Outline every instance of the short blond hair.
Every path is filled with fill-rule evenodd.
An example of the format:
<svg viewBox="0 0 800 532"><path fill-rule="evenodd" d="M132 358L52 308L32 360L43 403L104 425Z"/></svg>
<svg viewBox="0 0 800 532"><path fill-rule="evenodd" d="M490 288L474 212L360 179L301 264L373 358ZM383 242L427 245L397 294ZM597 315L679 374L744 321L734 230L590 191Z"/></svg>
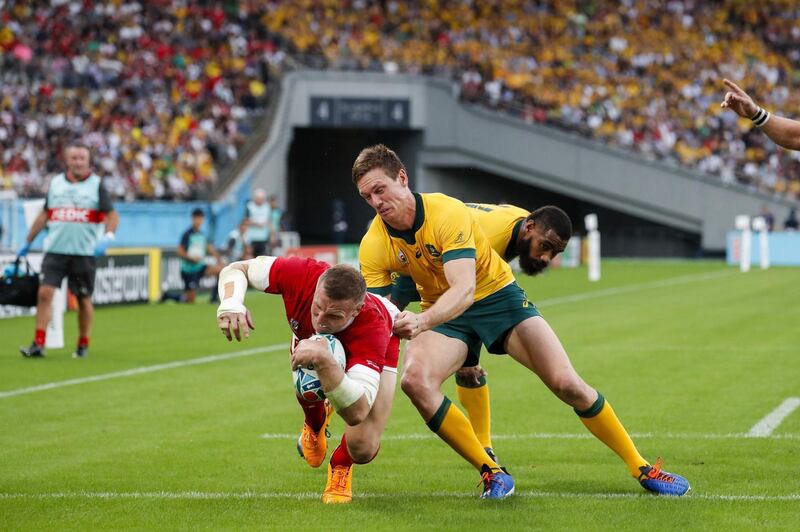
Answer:
<svg viewBox="0 0 800 532"><path fill-rule="evenodd" d="M386 171L389 177L396 181L399 174L400 170L406 170L404 165L395 152L383 144L378 144L363 149L357 157L353 165L352 172L352 176L353 182L357 185L361 178L370 171L376 168L381 168Z"/></svg>

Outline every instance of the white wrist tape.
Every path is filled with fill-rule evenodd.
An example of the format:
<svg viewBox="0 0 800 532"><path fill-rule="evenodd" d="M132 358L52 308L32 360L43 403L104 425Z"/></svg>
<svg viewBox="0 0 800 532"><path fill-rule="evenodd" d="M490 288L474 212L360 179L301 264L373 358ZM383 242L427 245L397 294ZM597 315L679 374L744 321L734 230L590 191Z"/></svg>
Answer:
<svg viewBox="0 0 800 532"><path fill-rule="evenodd" d="M336 411L339 411L348 407L355 403L364 393L364 388L362 385L350 378L345 374L339 385L334 390L324 393Z"/></svg>
<svg viewBox="0 0 800 532"><path fill-rule="evenodd" d="M245 274L240 270L229 265L224 268L220 274L218 285L218 292L221 302L217 311L217 317L225 312L246 312L244 305L244 300L248 284ZM233 291L230 297L225 298L225 285L233 283Z"/></svg>

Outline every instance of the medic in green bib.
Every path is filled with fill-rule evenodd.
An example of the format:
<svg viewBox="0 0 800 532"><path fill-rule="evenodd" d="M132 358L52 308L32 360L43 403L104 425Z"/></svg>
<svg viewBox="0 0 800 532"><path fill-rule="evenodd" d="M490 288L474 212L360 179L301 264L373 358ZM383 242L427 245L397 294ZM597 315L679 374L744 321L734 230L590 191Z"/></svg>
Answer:
<svg viewBox="0 0 800 532"><path fill-rule="evenodd" d="M119 222L119 216L114 210L108 193L102 185L100 177L90 169L90 150L82 144L70 144L64 152L67 171L54 177L49 186L44 207L35 220L18 255L24 256L39 233L47 227L48 232L44 242L44 256L41 268L41 283L38 293L35 337L30 347L20 349L21 354L28 358L44 358L45 332L51 317L51 310L55 290L60 287L65 276L68 280L68 287L78 300L79 340L73 358L87 357L93 314L92 295L95 281L96 257L102 256L109 245L114 239L114 234Z"/></svg>

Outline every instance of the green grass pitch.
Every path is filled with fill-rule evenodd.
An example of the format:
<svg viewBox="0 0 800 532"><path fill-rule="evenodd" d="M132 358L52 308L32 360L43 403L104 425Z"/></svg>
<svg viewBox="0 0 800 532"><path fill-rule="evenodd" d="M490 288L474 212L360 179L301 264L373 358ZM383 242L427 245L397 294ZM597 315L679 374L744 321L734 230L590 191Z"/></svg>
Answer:
<svg viewBox="0 0 800 532"><path fill-rule="evenodd" d="M33 336L31 317L0 321L0 530L75 529L300 529L596 529L798 529L800 517L800 409L789 414L765 437L747 437L752 428L789 398L800 397L799 269L775 268L743 274L719 262L606 261L601 282L588 283L585 269L552 271L537 279L521 277L521 282L560 337L580 374L607 397L647 458L664 457L665 469L689 477L694 490L686 498L660 498L644 493L612 451L590 437L578 419L531 374L508 358L483 354L492 394L494 448L516 479L517 496L502 502L479 501L478 474L428 430L399 388L380 454L372 464L355 467L353 504L329 508L319 502L326 471L309 469L294 450L303 417L292 393L286 346L290 335L280 298L250 292L247 299L258 328L247 342L228 344L215 328L214 305L147 305L97 309L90 358L74 361L70 356L76 333L76 316L69 313L65 320L67 349L49 351L44 360L24 360L16 350ZM333 420L331 448L338 443L344 422ZM452 380L445 392L456 401Z"/></svg>

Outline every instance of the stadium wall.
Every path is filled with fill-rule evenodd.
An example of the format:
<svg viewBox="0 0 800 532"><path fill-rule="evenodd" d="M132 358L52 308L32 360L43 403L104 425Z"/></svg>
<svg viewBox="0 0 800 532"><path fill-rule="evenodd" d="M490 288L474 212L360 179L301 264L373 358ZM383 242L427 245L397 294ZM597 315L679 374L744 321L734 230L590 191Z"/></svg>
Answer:
<svg viewBox="0 0 800 532"><path fill-rule="evenodd" d="M139 247L151 247L176 248L182 233L191 225L191 212L196 208L202 208L206 214L205 229L211 240L219 247L223 247L228 233L239 224L244 215L246 203L250 195L250 180L243 177L224 199L212 203L204 202L115 202L114 206L120 217L120 223L116 235L114 246L122 248ZM0 245L0 249L16 250L26 238L28 227L25 221L23 199L2 204L2 209L16 209L16 227L5 228ZM43 243L44 232L39 235L34 243L33 250L40 250ZM9 220L13 217L2 212L0 218Z"/></svg>
<svg viewBox="0 0 800 532"><path fill-rule="evenodd" d="M460 102L455 87L448 82L418 76L320 71L303 71L287 74L283 80L282 99L277 110L267 143L257 152L241 174L241 179L252 179L252 184L286 197L289 192L289 153L298 129L321 127L316 101L343 99L403 100L408 102L409 117L401 126L387 128L369 122L369 114L346 116L347 120L331 127L371 130L378 139L381 132L404 130L421 133L417 161L409 166L417 191L445 191L466 200L476 200L474 189L442 177L442 170L481 171L583 201L674 229L682 234L696 235L703 249L721 252L725 250L727 233L736 214L756 214L765 203L779 220L785 217L792 202L752 191L737 184L725 185L718 179L646 159L635 154L609 148L600 143L547 127L529 124L512 117ZM330 168L323 180L334 174L349 175L349 167ZM303 202L288 198L291 205L302 206ZM325 145L313 147L321 153L326 149ZM354 220L359 227L364 220Z"/></svg>
<svg viewBox="0 0 800 532"><path fill-rule="evenodd" d="M786 232L774 232L767 235L768 256L770 265L775 266L800 266L800 233L793 231ZM730 231L727 235L726 262L730 265L738 265L741 261L742 240L740 231ZM760 236L758 232L753 232L750 243L750 257L751 265L758 266L761 261L761 249Z"/></svg>

